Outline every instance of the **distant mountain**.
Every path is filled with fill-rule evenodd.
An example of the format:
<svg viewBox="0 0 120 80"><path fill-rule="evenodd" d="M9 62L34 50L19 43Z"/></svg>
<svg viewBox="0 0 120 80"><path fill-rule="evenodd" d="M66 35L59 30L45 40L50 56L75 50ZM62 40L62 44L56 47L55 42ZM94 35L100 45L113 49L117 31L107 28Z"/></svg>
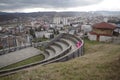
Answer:
<svg viewBox="0 0 120 80"><path fill-rule="evenodd" d="M98 11L84 12L74 12L70 11L72 12L39 12L25 13L14 13L0 12L0 21L4 21L9 20L16 18L23 17L36 17L40 16L38 17L45 16L53 17L56 16L64 17L75 16L80 16L82 14L86 14L84 15L90 14L88 15L93 15L93 12L95 14L107 16L116 16L120 15L120 11Z"/></svg>
<svg viewBox="0 0 120 80"><path fill-rule="evenodd" d="M120 17L120 11L95 11L95 13L100 14L106 16L118 16L119 15Z"/></svg>
<svg viewBox="0 0 120 80"><path fill-rule="evenodd" d="M5 15L10 13L4 12L0 12L0 15Z"/></svg>
<svg viewBox="0 0 120 80"><path fill-rule="evenodd" d="M16 18L23 17L36 17L47 16L52 17L57 16L64 17L77 16L78 16L82 13L86 13L84 12L39 12L25 13L12 13L0 12L0 21L4 21Z"/></svg>

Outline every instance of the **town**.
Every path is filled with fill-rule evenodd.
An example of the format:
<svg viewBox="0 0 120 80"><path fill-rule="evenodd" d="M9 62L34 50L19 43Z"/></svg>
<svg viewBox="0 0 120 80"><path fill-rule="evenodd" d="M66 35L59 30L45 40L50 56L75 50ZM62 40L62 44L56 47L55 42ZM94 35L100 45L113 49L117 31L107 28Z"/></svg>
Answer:
<svg viewBox="0 0 120 80"><path fill-rule="evenodd" d="M61 62L60 65L61 67L61 63L65 65L67 64L62 62L68 61L73 61L79 59L81 59L73 63L72 64L77 65L76 67L79 67L79 61L83 61L88 60L85 56L89 56L89 54L91 54L90 58L93 59L98 59L92 62L96 61L107 60L112 59L109 57L105 58L105 55L110 56L114 53L117 56L119 52L120 38L120 15L118 14L108 14L110 13L108 12L103 12L104 14L101 14L97 12L38 12L34 13L2 13L0 16L1 20L0 21L0 77L3 77L3 80L4 80L4 76L7 77L11 76L14 72L15 75L21 71L28 70L28 75L30 70L34 69L38 69L35 67L41 66L43 67L50 64L55 63L59 66L59 62ZM25 79L31 80L34 78L30 79L31 78L25 76ZM35 74L36 75L38 75L37 70ZM40 74L42 74L42 71L40 71ZM86 61L85 63L89 62L90 61ZM74 68L73 71L74 69L76 70L78 68ZM34 76L33 72L30 75L32 74ZM49 77L52 74L50 73ZM48 79L43 79L46 80L50 80ZM106 50L108 47L108 51ZM70 67L67 66L66 68ZM98 53L100 54L95 54ZM101 59L104 58L106 59ZM100 59L102 60L97 60ZM81 64L80 67L82 66Z"/></svg>
<svg viewBox="0 0 120 80"><path fill-rule="evenodd" d="M119 44L120 38L119 39L120 29L120 17L119 15L115 16L106 16L95 13L85 12L87 13L80 13L80 14L76 16L66 15L59 15L59 13L58 13L53 16L49 15L38 16L34 17L23 17L13 18L9 20L0 22L0 49L4 49L12 47L19 47L23 46L32 45L32 43L41 42L45 40L49 40L53 38L57 35L63 33L67 33L76 35L80 37L86 37L91 40L94 40L106 42L114 42Z"/></svg>
<svg viewBox="0 0 120 80"><path fill-rule="evenodd" d="M0 80L120 80L120 5L120 0L0 0Z"/></svg>

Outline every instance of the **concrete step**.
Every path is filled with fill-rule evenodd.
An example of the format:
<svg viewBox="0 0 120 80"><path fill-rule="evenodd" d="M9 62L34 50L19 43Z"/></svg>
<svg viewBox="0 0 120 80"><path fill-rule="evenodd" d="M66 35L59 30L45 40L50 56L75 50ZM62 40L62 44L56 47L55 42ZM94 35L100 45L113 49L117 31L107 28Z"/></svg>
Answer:
<svg viewBox="0 0 120 80"><path fill-rule="evenodd" d="M54 51L50 49L44 49L49 53L50 56L53 55L51 56L55 55Z"/></svg>
<svg viewBox="0 0 120 80"><path fill-rule="evenodd" d="M70 45L67 41L60 39L59 38L59 42L61 42L67 45L68 47Z"/></svg>
<svg viewBox="0 0 120 80"><path fill-rule="evenodd" d="M55 42L56 44L61 45L62 49L63 50L67 48L68 46L68 45L62 42L57 42L59 41Z"/></svg>
<svg viewBox="0 0 120 80"><path fill-rule="evenodd" d="M63 48L61 44L58 44L55 42L52 44L58 47L62 49L60 50L63 50Z"/></svg>
<svg viewBox="0 0 120 80"><path fill-rule="evenodd" d="M62 38L69 39L75 43L75 44L79 41L73 37L69 37L66 36Z"/></svg>
<svg viewBox="0 0 120 80"><path fill-rule="evenodd" d="M45 57L46 60L50 55L48 51L45 51L43 54Z"/></svg>
<svg viewBox="0 0 120 80"><path fill-rule="evenodd" d="M56 52L57 55L59 53L63 50L57 45L53 44L49 46L53 48L54 48Z"/></svg>
<svg viewBox="0 0 120 80"><path fill-rule="evenodd" d="M67 42L68 42L68 44L72 45L72 49L75 49L76 48L76 44L71 40L69 39L61 38L61 40L63 40Z"/></svg>

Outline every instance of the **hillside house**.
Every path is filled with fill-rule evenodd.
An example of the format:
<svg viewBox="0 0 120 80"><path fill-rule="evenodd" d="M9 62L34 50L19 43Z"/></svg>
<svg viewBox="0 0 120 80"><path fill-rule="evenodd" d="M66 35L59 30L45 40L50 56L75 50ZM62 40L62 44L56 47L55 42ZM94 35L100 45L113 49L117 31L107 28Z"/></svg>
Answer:
<svg viewBox="0 0 120 80"><path fill-rule="evenodd" d="M116 27L117 26L104 22L102 22L100 23L95 24L91 27L93 27L92 31L88 34L88 38L91 40L101 41L106 42L110 42L111 41L113 36L113 32Z"/></svg>

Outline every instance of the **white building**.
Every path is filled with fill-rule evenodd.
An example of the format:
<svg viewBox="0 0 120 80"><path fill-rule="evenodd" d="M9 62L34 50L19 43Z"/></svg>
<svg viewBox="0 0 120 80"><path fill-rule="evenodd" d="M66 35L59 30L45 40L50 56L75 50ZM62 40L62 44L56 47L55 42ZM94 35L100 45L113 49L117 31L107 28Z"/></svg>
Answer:
<svg viewBox="0 0 120 80"><path fill-rule="evenodd" d="M110 36L100 36L99 39L100 42L111 42L112 41L112 37ZM88 39L94 41L96 41L97 37L97 35L91 35L89 32L88 34Z"/></svg>
<svg viewBox="0 0 120 80"><path fill-rule="evenodd" d="M84 31L84 33L88 33L88 32L92 31L92 26L90 25L82 25L81 28L82 31Z"/></svg>
<svg viewBox="0 0 120 80"><path fill-rule="evenodd" d="M69 21L70 17L54 17L53 19L53 23L58 24L69 25L70 24Z"/></svg>
<svg viewBox="0 0 120 80"><path fill-rule="evenodd" d="M53 33L47 33L43 35L46 37L44 38L50 38L51 35L53 35Z"/></svg>

